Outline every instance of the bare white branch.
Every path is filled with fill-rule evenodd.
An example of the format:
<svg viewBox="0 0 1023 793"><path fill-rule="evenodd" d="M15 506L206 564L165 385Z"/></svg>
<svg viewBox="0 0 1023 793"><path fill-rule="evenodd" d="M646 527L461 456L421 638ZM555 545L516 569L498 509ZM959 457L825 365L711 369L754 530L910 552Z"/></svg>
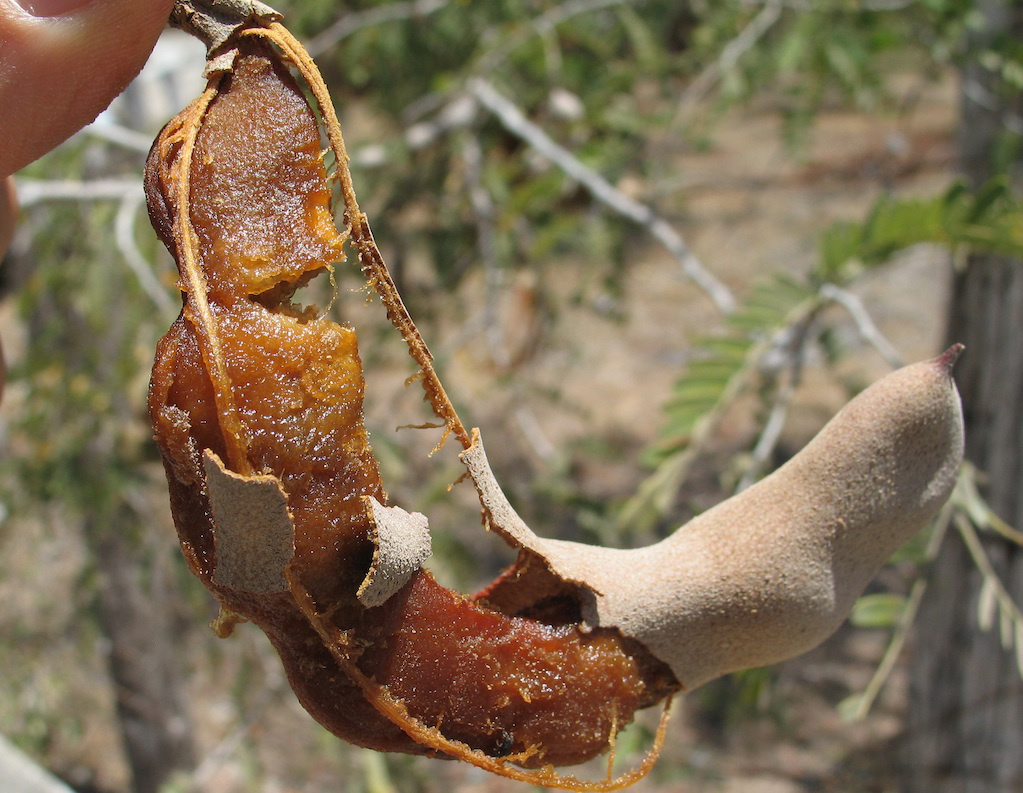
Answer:
<svg viewBox="0 0 1023 793"><path fill-rule="evenodd" d="M678 125L687 111L703 99L725 74L734 68L739 61L768 31L780 18L784 4L779 0L767 0L762 10L742 29L738 35L722 48L717 60L708 65L690 84L682 94L672 124Z"/></svg>
<svg viewBox="0 0 1023 793"><path fill-rule="evenodd" d="M141 179L99 179L86 181L76 180L43 180L23 178L17 178L15 182L19 203L23 208L45 201L63 201L123 200L132 197L141 198L143 194Z"/></svg>
<svg viewBox="0 0 1023 793"><path fill-rule="evenodd" d="M753 484L760 478L777 446L788 415L796 384L790 379L779 389L764 427L751 453L751 459L735 491L741 492Z"/></svg>
<svg viewBox="0 0 1023 793"><path fill-rule="evenodd" d="M903 10L917 4L920 0L863 0L861 6L863 10L878 12L891 12Z"/></svg>
<svg viewBox="0 0 1023 793"><path fill-rule="evenodd" d="M485 288L482 324L491 358L499 369L507 371L514 363L499 317L498 300L505 287L505 280L499 257L495 228L496 208L483 182L483 153L476 136L468 135L464 143L462 153L466 174L466 184L477 225L477 244L484 270ZM513 410L513 416L530 449L544 462L550 462L558 457L557 449L547 436L535 414L523 399L516 399L517 406ZM521 390L521 382L516 378L511 385L514 390Z"/></svg>
<svg viewBox="0 0 1023 793"><path fill-rule="evenodd" d="M759 368L776 384L781 378L786 377L781 386L776 388L775 397L767 420L751 453L749 461L737 487L736 493L746 489L760 479L777 447L788 416L793 397L800 382L806 354L806 326L815 309L807 305L808 313L800 312L792 318L792 322L777 331L773 336L760 359Z"/></svg>
<svg viewBox="0 0 1023 793"><path fill-rule="evenodd" d="M642 0L569 0L560 3L532 20L528 27L522 29L491 47L476 69L477 73L484 75L491 71L519 47L534 37L547 35L556 27L574 17L616 6L642 2Z"/></svg>
<svg viewBox="0 0 1023 793"><path fill-rule="evenodd" d="M586 189L595 199L613 211L644 228L677 259L685 276L704 291L721 312L728 314L734 310L736 302L730 290L703 266L672 226L649 207L624 194L599 174L584 164L571 152L553 140L543 130L528 119L516 105L505 97L489 82L481 78L473 78L468 87L473 96L500 121L507 130L527 143L538 153L551 162Z"/></svg>
<svg viewBox="0 0 1023 793"><path fill-rule="evenodd" d="M536 35L544 35L571 18L618 5L634 4L640 4L643 0L567 0L556 5L532 21L531 26Z"/></svg>
<svg viewBox="0 0 1023 793"><path fill-rule="evenodd" d="M862 0L857 4L845 4L840 6L836 4L831 10L838 12L858 12L862 11L879 12L897 12L918 4L920 0ZM741 0L743 5L762 5L777 2L784 7L804 11L819 9L820 5L818 0Z"/></svg>
<svg viewBox="0 0 1023 793"><path fill-rule="evenodd" d="M1000 115L1002 123L1007 131L1015 135L1023 135L1023 117L1007 110L1004 102L989 89L976 79L967 79L964 83L962 89L964 95L971 101L986 111Z"/></svg>
<svg viewBox="0 0 1023 793"><path fill-rule="evenodd" d="M148 155L152 144L152 136L140 132L108 120L104 115L101 118L85 127L80 134L87 134L129 150Z"/></svg>
<svg viewBox="0 0 1023 793"><path fill-rule="evenodd" d="M129 268L135 276L142 290L162 314L173 317L177 312L174 302L167 290L163 287L154 273L152 264L143 254L135 241L135 222L138 211L142 205L142 198L125 198L120 204L115 220L115 239L119 250Z"/></svg>
<svg viewBox="0 0 1023 793"><path fill-rule="evenodd" d="M73 793L70 788L1 735L0 736L0 780L4 790L14 793L19 791L37 793Z"/></svg>
<svg viewBox="0 0 1023 793"><path fill-rule="evenodd" d="M851 317L861 338L876 349L884 359L893 369L902 367L905 363L893 344L880 332L863 303L856 295L833 284L824 284L819 291L822 298L840 305Z"/></svg>
<svg viewBox="0 0 1023 793"><path fill-rule="evenodd" d="M802 11L815 10L814 0L744 0L744 4L763 6L762 10L729 42L721 49L717 60L710 64L698 75L681 95L672 126L679 125L687 112L702 100L727 72L734 68L739 61L771 28L779 19L783 10L787 8ZM919 0L862 0L849 8L853 11L897 12L916 4ZM836 13L847 9L835 7Z"/></svg>
<svg viewBox="0 0 1023 793"><path fill-rule="evenodd" d="M424 17L448 5L451 0L411 0L407 2L397 2L372 8L359 12L346 13L316 36L306 43L306 48L310 55L315 57L337 45L341 41L359 30L389 22Z"/></svg>
<svg viewBox="0 0 1023 793"><path fill-rule="evenodd" d="M569 0L556 5L529 22L517 27L510 34L494 35L494 43L489 43L478 63L472 68L472 72L484 77L490 74L516 49L537 36L545 36L559 25L574 17L621 5L641 3L645 0ZM429 93L412 102L403 114L407 121L412 122L448 103L452 90Z"/></svg>
<svg viewBox="0 0 1023 793"><path fill-rule="evenodd" d="M135 239L135 219L145 200L140 180L116 179L100 179L87 181L69 180L42 180L19 178L16 182L16 189L22 208L49 201L71 201L76 202L114 200L120 202L114 225L115 242L126 263L136 278L142 290L161 313L172 316L177 312L172 297L160 283L153 271L153 266L139 249Z"/></svg>
<svg viewBox="0 0 1023 793"><path fill-rule="evenodd" d="M456 95L448 102L440 106L433 119L415 123L406 128L403 136L406 145L413 150L420 149L432 144L440 137L452 131L470 126L475 119L479 104L469 96L463 93Z"/></svg>

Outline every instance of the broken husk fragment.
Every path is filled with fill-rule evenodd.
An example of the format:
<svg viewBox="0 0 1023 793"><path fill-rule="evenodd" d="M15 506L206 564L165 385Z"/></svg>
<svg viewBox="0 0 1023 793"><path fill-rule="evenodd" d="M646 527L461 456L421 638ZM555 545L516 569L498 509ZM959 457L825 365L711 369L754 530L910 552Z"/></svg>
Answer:
<svg viewBox="0 0 1023 793"><path fill-rule="evenodd" d="M374 544L374 562L356 593L361 603L368 608L381 605L398 592L425 563L431 554L432 545L426 517L419 513L410 513L396 506L388 507L371 497L364 497L372 526L371 531Z"/></svg>
<svg viewBox="0 0 1023 793"><path fill-rule="evenodd" d="M948 495L961 452L961 418L948 366L930 362L895 372L855 400L796 458L762 483L717 507L650 549L616 550L541 539L512 510L490 468L478 433L465 429L437 377L428 348L405 309L356 200L339 123L315 65L272 10L256 1L182 0L175 7L175 22L206 40L215 63L205 92L161 131L147 163L146 194L152 223L177 262L185 305L159 345L150 390L150 412L167 474L177 532L189 566L221 604L225 628L244 619L262 628L280 655L296 695L312 716L345 741L384 751L447 755L525 782L583 790L608 790L634 782L651 768L664 736L664 717L651 753L631 773L590 783L552 770L613 752L616 735L638 711L735 669L788 658L827 638L890 551L932 516ZM462 460L479 493L485 522L519 552L518 562L475 598L444 589L423 566L431 551L427 518L389 504L363 421L364 380L355 329L292 305L292 295L305 281L343 261L349 248L409 349L433 412L463 448ZM336 159L344 222L339 230L321 154L321 122Z"/></svg>

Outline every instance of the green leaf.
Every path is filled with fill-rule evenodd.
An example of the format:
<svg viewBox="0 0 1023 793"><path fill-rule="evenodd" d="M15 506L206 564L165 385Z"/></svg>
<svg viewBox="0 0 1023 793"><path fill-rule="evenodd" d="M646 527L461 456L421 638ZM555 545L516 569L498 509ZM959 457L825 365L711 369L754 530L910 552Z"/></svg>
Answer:
<svg viewBox="0 0 1023 793"><path fill-rule="evenodd" d="M904 596L888 593L864 595L856 603L850 616L850 623L857 627L866 628L891 628L897 623L906 605L906 600Z"/></svg>
<svg viewBox="0 0 1023 793"><path fill-rule="evenodd" d="M1003 179L994 179L972 192L960 183L953 184L943 195L928 199L897 199L887 195L878 199L863 222L858 224L845 221L834 224L821 236L819 258L814 277L822 281L841 284L853 276L858 266L876 267L887 262L900 251L920 243L938 244L953 249L966 245L973 250L1016 257L1023 256L1023 202L1013 195Z"/></svg>
<svg viewBox="0 0 1023 793"><path fill-rule="evenodd" d="M862 712L865 696L864 692L857 692L843 699L837 706L837 711L841 719L848 724L862 719Z"/></svg>

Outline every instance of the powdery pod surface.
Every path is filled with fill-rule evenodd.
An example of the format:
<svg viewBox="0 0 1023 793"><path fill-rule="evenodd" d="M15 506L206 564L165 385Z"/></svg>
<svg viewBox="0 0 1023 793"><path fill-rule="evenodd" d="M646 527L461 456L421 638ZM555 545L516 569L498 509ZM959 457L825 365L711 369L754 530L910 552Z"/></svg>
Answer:
<svg viewBox="0 0 1023 793"><path fill-rule="evenodd" d="M878 569L901 546L933 518L952 492L963 455L963 413L950 369L962 347L957 345L938 358L900 369L871 386L843 408L801 452L764 480L699 516L658 544L635 550L617 550L539 538L519 520L492 480L479 442L462 456L481 482L480 489L494 529L529 553L519 562L519 574L498 582L486 595L493 603L522 605L522 590L551 588L550 577L582 585L583 616L588 625L613 626L641 643L669 666L687 691L729 672L782 661L815 647L834 632Z"/></svg>

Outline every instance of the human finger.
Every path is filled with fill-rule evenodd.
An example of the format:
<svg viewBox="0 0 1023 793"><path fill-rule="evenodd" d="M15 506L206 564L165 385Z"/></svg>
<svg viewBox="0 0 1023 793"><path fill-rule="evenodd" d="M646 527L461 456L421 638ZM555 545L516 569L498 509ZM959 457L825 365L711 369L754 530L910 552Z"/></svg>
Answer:
<svg viewBox="0 0 1023 793"><path fill-rule="evenodd" d="M0 133L0 176L8 175L44 154L94 119L142 68L167 20L174 0L0 0Z"/></svg>

